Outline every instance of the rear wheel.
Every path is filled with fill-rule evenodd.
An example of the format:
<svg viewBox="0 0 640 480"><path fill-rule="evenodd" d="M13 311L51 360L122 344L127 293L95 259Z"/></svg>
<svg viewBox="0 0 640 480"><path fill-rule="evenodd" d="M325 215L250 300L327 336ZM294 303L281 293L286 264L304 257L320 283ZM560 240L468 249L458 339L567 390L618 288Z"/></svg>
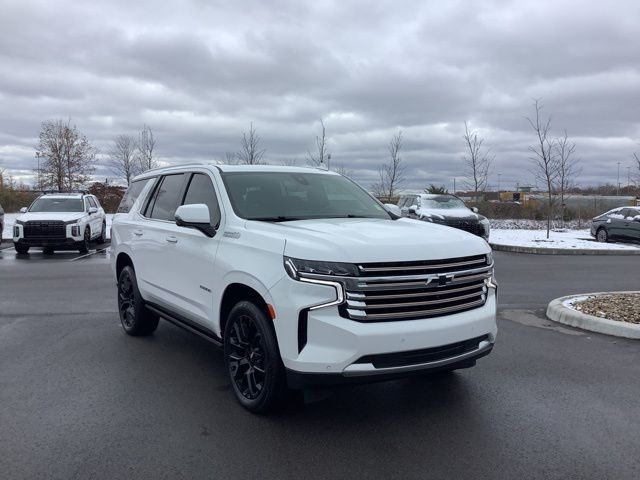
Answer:
<svg viewBox="0 0 640 480"><path fill-rule="evenodd" d="M78 249L81 254L85 254L88 253L90 246L91 240L91 236L89 227L86 227L84 232L84 236L78 248Z"/></svg>
<svg viewBox="0 0 640 480"><path fill-rule="evenodd" d="M14 244L15 249L18 254L27 254L29 251L29 246L22 245L18 244Z"/></svg>
<svg viewBox="0 0 640 480"><path fill-rule="evenodd" d="M123 328L126 333L133 336L141 336L148 335L155 331L159 322L159 317L155 314L147 309L141 296L137 286L137 281L134 269L130 266L125 266L118 277L118 309L121 322Z"/></svg>
<svg viewBox="0 0 640 480"><path fill-rule="evenodd" d="M236 397L242 406L255 413L263 413L275 409L283 400L287 390L284 369L281 359L274 329L264 312L250 301L241 301L231 310L224 332L224 350L225 364Z"/></svg>
<svg viewBox="0 0 640 480"><path fill-rule="evenodd" d="M106 222L103 221L102 226L101 234L99 238L98 239L98 243L100 244L104 244L106 241Z"/></svg>
<svg viewBox="0 0 640 480"><path fill-rule="evenodd" d="M596 237L598 241L603 243L607 243L609 239L608 234L605 228L601 228L596 232Z"/></svg>

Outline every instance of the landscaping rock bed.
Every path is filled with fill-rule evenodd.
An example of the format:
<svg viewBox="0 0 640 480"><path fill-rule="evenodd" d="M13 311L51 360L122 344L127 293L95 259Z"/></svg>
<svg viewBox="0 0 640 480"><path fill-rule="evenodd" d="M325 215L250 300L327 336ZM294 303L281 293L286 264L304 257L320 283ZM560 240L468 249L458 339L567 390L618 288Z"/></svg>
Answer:
<svg viewBox="0 0 640 480"><path fill-rule="evenodd" d="M579 297L568 303L569 307L582 313L602 318L635 324L640 324L640 293L615 293L593 296Z"/></svg>

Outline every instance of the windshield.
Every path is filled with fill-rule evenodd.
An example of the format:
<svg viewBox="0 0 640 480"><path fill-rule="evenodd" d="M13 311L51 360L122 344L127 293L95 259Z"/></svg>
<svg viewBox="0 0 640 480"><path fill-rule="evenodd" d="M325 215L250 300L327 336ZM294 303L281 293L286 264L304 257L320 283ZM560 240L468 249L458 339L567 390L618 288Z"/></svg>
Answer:
<svg viewBox="0 0 640 480"><path fill-rule="evenodd" d="M83 212L83 201L79 198L67 198L45 197L41 197L34 202L29 209L29 212Z"/></svg>
<svg viewBox="0 0 640 480"><path fill-rule="evenodd" d="M459 198L451 196L445 195L440 196L432 197L422 199L423 203L422 204L423 207L435 209L452 209L467 208L465 204Z"/></svg>
<svg viewBox="0 0 640 480"><path fill-rule="evenodd" d="M234 211L239 217L252 220L280 221L325 218L355 218L360 217L390 219L390 214L365 191L353 182L342 176L317 173L271 172L225 172L223 177Z"/></svg>

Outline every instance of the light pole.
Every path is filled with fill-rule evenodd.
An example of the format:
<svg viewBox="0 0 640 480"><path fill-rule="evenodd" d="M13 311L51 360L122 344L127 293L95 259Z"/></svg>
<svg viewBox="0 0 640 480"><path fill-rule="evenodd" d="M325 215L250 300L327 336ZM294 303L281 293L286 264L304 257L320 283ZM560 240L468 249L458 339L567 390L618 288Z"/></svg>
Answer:
<svg viewBox="0 0 640 480"><path fill-rule="evenodd" d="M618 161L617 164L617 196L619 196L620 192L620 161Z"/></svg>

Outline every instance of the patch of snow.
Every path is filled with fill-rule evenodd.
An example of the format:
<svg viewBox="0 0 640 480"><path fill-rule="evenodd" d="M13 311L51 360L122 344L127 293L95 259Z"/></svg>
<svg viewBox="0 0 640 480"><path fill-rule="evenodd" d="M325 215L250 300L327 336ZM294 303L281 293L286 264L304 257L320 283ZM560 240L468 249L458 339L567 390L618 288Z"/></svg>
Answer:
<svg viewBox="0 0 640 480"><path fill-rule="evenodd" d="M567 299L562 302L562 306L570 308L576 310L575 306L577 304L595 297L593 296L585 295L581 295L583 296L578 296Z"/></svg>
<svg viewBox="0 0 640 480"><path fill-rule="evenodd" d="M640 250L640 245L634 244L612 243L603 243L595 241L590 235L589 230L579 230L551 231L549 240L546 237L546 230L504 229L492 229L490 233L490 243L511 246L558 249L582 249L605 250Z"/></svg>

